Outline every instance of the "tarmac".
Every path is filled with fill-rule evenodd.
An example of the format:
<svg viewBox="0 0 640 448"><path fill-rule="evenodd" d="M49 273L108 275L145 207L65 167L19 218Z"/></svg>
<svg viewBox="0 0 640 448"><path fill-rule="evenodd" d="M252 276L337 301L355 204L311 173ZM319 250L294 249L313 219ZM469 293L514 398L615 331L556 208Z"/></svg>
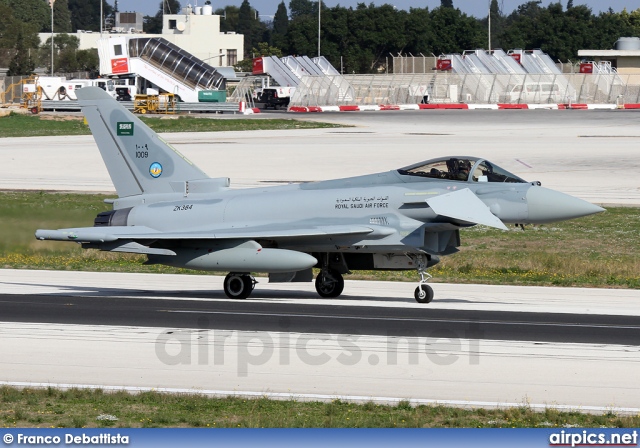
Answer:
<svg viewBox="0 0 640 448"><path fill-rule="evenodd" d="M231 177L231 187L245 188L346 177L392 170L431 158L450 155L471 155L485 158L527 180L542 182L543 186L562 191L601 205L640 206L640 158L636 156L640 138L640 110L564 110L484 111L433 110L420 111L340 113L286 115L290 118L340 123L354 127L304 130L163 134L165 139L212 177ZM92 136L0 138L0 189L52 190L61 191L115 192ZM260 114L261 118L272 117L282 118L282 114Z"/></svg>

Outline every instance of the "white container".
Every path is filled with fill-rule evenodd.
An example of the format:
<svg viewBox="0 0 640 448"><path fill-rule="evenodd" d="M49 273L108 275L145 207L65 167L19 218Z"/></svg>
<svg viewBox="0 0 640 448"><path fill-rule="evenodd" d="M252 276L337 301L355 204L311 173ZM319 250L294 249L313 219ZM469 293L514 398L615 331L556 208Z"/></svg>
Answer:
<svg viewBox="0 0 640 448"><path fill-rule="evenodd" d="M205 15L213 15L213 6L211 5L204 5L202 8L202 14Z"/></svg>

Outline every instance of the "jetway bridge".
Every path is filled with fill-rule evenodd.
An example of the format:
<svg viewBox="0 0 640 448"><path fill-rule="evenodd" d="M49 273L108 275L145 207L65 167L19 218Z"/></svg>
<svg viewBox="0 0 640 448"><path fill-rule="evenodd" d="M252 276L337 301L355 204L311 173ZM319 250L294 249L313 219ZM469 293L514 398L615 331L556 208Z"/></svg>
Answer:
<svg viewBox="0 0 640 448"><path fill-rule="evenodd" d="M146 86L178 95L183 102L198 102L200 91L225 90L225 77L213 67L172 43L163 38L118 36L99 39L98 44L100 59L101 75L124 77L136 77L136 91L144 94Z"/></svg>

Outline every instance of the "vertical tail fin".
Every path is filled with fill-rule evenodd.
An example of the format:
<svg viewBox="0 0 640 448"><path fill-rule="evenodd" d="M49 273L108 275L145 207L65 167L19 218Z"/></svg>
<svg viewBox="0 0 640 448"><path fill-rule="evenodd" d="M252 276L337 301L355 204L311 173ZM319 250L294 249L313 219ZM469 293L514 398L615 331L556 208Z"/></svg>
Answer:
<svg viewBox="0 0 640 448"><path fill-rule="evenodd" d="M78 99L119 197L147 194L175 192L170 183L209 178L208 176L187 159L146 125L101 89L97 87L85 87L77 91Z"/></svg>

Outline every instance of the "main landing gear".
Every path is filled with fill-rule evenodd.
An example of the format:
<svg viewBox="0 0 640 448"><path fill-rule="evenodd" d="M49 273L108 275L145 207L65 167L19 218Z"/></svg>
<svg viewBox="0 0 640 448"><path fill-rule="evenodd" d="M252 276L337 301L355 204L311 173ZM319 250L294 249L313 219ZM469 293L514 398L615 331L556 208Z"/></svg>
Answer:
<svg viewBox="0 0 640 448"><path fill-rule="evenodd" d="M341 295L344 289L344 280L340 272L331 266L333 264L335 268L335 263L340 261L345 262L341 257L330 262L330 254L326 253L321 255L321 270L316 278L315 285L316 290L319 295L324 298L335 298Z"/></svg>
<svg viewBox="0 0 640 448"><path fill-rule="evenodd" d="M420 277L419 286L415 289L414 296L415 300L419 303L429 303L433 300L434 294L433 289L426 283L432 276L426 271L427 265L424 255L406 254L416 264L418 273Z"/></svg>
<svg viewBox="0 0 640 448"><path fill-rule="evenodd" d="M225 294L232 299L246 299L252 292L257 282L251 275L244 273L230 273L225 277L223 285Z"/></svg>
<svg viewBox="0 0 640 448"><path fill-rule="evenodd" d="M344 287L344 279L340 273L331 269L323 269L316 278L315 285L316 290L319 295L324 298L336 298L342 294Z"/></svg>

